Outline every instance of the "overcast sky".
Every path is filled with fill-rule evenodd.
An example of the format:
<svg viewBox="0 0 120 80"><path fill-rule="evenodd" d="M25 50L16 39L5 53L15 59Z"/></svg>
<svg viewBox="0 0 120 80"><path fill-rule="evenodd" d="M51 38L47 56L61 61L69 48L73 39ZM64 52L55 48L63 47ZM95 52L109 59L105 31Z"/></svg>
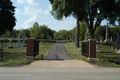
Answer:
<svg viewBox="0 0 120 80"><path fill-rule="evenodd" d="M10 0L13 2L13 6L17 7L16 8L15 16L17 20L16 25L14 28L15 29L24 29L32 27L32 25L36 22L38 22L39 25L43 25L44 24L48 26L50 28L56 31L62 30L65 29L63 30L68 30L73 29L76 25L76 19L72 17L72 16L65 19L62 20L64 21L59 21L54 18L50 13L50 12L52 9L51 5L49 1L50 0ZM105 25L106 23L106 21L104 21L100 24Z"/></svg>

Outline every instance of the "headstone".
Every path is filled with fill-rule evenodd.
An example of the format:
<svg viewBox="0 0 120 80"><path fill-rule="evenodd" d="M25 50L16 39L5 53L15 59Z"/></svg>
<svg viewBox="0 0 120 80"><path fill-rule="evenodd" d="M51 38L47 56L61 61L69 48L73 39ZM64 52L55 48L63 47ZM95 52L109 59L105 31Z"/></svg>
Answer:
<svg viewBox="0 0 120 80"><path fill-rule="evenodd" d="M100 53L101 52L100 47L100 42L98 40L96 43L96 52Z"/></svg>
<svg viewBox="0 0 120 80"><path fill-rule="evenodd" d="M20 31L18 37L17 47L23 47L23 42L20 42Z"/></svg>
<svg viewBox="0 0 120 80"><path fill-rule="evenodd" d="M106 31L106 33L105 38L106 36L105 43L109 43L110 42L109 39L109 35L108 31L109 27L107 22Z"/></svg>
<svg viewBox="0 0 120 80"><path fill-rule="evenodd" d="M102 43L102 39L101 38L100 43Z"/></svg>
<svg viewBox="0 0 120 80"><path fill-rule="evenodd" d="M12 37L9 41L9 48L13 48L12 43Z"/></svg>
<svg viewBox="0 0 120 80"><path fill-rule="evenodd" d="M117 42L116 40L117 44L119 44L120 40L119 39L119 33L117 33Z"/></svg>
<svg viewBox="0 0 120 80"><path fill-rule="evenodd" d="M120 54L120 50L119 51L118 49L117 54Z"/></svg>
<svg viewBox="0 0 120 80"><path fill-rule="evenodd" d="M76 46L73 47L76 48Z"/></svg>
<svg viewBox="0 0 120 80"><path fill-rule="evenodd" d="M112 39L112 35L111 38L111 43L113 40Z"/></svg>
<svg viewBox="0 0 120 80"><path fill-rule="evenodd" d="M47 39L45 40L49 41L49 32L47 32Z"/></svg>
<svg viewBox="0 0 120 80"><path fill-rule="evenodd" d="M41 40L40 45L43 45L42 41Z"/></svg>

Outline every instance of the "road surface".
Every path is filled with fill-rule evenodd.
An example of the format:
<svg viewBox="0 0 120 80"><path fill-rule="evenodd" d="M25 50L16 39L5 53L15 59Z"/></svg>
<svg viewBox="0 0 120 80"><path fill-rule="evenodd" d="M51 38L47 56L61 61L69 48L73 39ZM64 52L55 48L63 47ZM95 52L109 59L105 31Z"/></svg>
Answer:
<svg viewBox="0 0 120 80"><path fill-rule="evenodd" d="M13 68L4 68L0 67L0 80L120 80L120 69L118 68L19 68L21 67Z"/></svg>
<svg viewBox="0 0 120 80"><path fill-rule="evenodd" d="M46 56L45 60L68 60L75 59L73 57L68 54L64 45L64 41L57 41L49 51Z"/></svg>

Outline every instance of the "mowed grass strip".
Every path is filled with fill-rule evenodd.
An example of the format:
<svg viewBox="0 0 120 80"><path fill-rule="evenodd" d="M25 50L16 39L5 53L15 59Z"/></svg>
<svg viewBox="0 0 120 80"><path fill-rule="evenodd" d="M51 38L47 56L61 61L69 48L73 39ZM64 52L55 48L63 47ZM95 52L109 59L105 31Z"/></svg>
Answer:
<svg viewBox="0 0 120 80"><path fill-rule="evenodd" d="M66 49L69 54L76 59L81 60L88 61L88 59L84 56L81 54L82 53L77 50L81 50L81 41L80 44L80 48L74 48L75 44L75 41L72 42L66 41L65 44Z"/></svg>
<svg viewBox="0 0 120 80"><path fill-rule="evenodd" d="M120 47L120 46L114 46L108 45L100 44L100 47L101 53L96 53L97 58L95 59L97 60L88 60L87 57L86 57L81 54L83 52L78 52L79 49L80 51L82 47L81 46L82 41L81 43L80 41L80 48L74 48L75 44L74 40L73 42L66 41L65 46L68 53L75 58L79 60L83 60L88 62L92 64L99 65L97 66L110 67L120 67L120 65L116 64L115 61L120 60L120 54L117 54L117 52L115 50L116 47L119 51ZM111 52L111 48L112 46L114 50L112 51Z"/></svg>
<svg viewBox="0 0 120 80"><path fill-rule="evenodd" d="M38 55L34 58L37 60L41 60L45 59L46 56L48 52L55 43L57 41L52 41L46 42L48 41L43 41L43 45L40 45L39 48L39 55Z"/></svg>

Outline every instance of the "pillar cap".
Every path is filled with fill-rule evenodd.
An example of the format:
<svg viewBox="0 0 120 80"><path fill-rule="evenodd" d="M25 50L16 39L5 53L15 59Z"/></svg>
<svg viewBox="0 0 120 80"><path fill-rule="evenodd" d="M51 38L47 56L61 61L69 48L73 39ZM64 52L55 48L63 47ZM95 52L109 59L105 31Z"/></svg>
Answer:
<svg viewBox="0 0 120 80"><path fill-rule="evenodd" d="M96 39L88 39L88 41L96 41Z"/></svg>

